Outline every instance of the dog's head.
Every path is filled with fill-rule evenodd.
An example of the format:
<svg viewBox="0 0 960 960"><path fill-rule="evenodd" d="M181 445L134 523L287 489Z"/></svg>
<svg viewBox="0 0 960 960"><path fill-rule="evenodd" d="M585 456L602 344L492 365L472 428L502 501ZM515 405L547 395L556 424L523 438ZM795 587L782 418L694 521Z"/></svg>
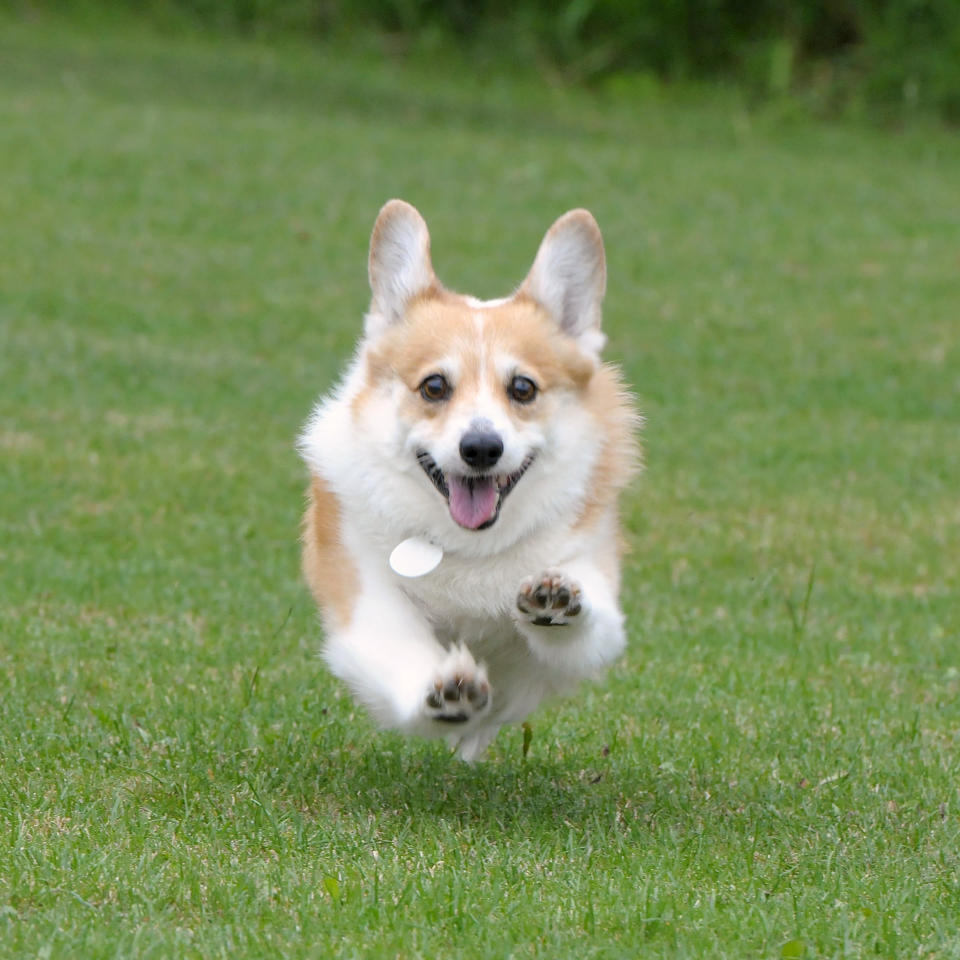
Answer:
<svg viewBox="0 0 960 960"><path fill-rule="evenodd" d="M362 384L352 401L358 424L398 471L416 479L419 505L428 493L430 510L441 508L460 529L483 532L498 523L503 508L515 517L514 532L530 526L521 517L533 511L541 518L564 509L570 496L583 495L600 439L591 411L590 384L599 366L601 303L605 287L605 259L600 231L590 212L575 209L557 220L546 234L528 275L513 297L483 302L449 292L439 284L431 266L428 228L419 213L407 203L395 199L384 206L375 224L370 247L369 276L373 295L360 356Z"/></svg>

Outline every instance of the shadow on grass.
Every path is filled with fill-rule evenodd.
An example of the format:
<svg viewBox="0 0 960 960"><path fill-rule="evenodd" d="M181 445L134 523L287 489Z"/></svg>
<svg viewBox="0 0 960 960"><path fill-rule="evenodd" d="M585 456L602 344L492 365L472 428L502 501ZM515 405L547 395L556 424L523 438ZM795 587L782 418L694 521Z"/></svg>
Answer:
<svg viewBox="0 0 960 960"><path fill-rule="evenodd" d="M649 795L650 785L636 772L624 777L623 772L604 765L581 770L575 757L565 764L543 759L496 758L475 764L465 764L438 746L397 748L388 740L382 750L370 750L357 758L347 780L349 798L341 798L341 808L349 803L378 817L389 816L490 826L521 835L535 829L539 833L552 827L566 834L570 825L614 821L628 798Z"/></svg>
<svg viewBox="0 0 960 960"><path fill-rule="evenodd" d="M452 756L442 745L410 741L388 734L365 736L352 747L341 726L328 742L330 753L312 758L309 774L301 767L293 792L307 799L312 791L316 804L346 816L365 815L388 829L440 823L487 832L492 830L517 838L550 835L562 838L580 830L639 842L665 830L674 836L697 836L707 829L721 833L779 821L781 807L791 808L799 798L787 788L765 780L732 780L721 755L701 764L665 763L640 746L621 743L602 755L581 742L565 748L553 743L550 753L534 753L525 761L520 754L520 738L505 732L487 760L469 765Z"/></svg>

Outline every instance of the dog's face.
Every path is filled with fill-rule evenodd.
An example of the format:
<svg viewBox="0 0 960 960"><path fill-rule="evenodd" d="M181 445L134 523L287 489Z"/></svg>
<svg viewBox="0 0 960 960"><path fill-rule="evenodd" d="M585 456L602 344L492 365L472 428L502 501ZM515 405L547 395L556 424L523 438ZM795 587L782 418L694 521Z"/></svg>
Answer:
<svg viewBox="0 0 960 960"><path fill-rule="evenodd" d="M496 526L507 503L517 530L524 526L521 514L561 504L560 488L574 489L593 463L598 442L590 408L590 383L597 368L600 345L599 310L605 280L602 241L592 216L577 210L558 221L547 235L528 278L512 298L484 303L446 291L436 281L429 259L429 240L423 220L412 207L394 200L381 211L371 242L370 273L373 296L362 357L362 384L353 401L359 422L398 475L411 476L430 500L418 496L417 505L445 513L462 531L481 532Z"/></svg>
<svg viewBox="0 0 960 960"><path fill-rule="evenodd" d="M462 300L441 295L424 298L408 307L404 323L390 327L371 348L369 363L372 385L394 395L397 422L403 431L403 457L414 457L439 494L447 500L451 518L462 528L484 531L497 521L501 507L548 445L557 411L588 381L594 366L574 345L558 335L554 326L539 304L525 298L481 310Z"/></svg>

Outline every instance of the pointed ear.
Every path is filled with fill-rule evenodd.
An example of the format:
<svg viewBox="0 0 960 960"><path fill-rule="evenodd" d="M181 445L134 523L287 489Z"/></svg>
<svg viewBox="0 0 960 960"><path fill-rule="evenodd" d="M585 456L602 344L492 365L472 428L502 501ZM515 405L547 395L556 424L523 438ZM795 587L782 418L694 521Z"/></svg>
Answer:
<svg viewBox="0 0 960 960"><path fill-rule="evenodd" d="M380 211L372 232L369 255L369 279L372 292L372 302L367 320L368 332L374 327L379 329L402 319L407 304L416 295L436 284L430 257L430 239L426 223L418 211L403 200L394 199L387 202Z"/></svg>
<svg viewBox="0 0 960 960"><path fill-rule="evenodd" d="M606 285L606 268L602 237L596 221L590 212L584 209L576 209L565 214L554 223L544 237L532 267L520 290L541 304L552 316L565 333L581 341L581 345L591 353L599 353L606 339L600 331L601 307Z"/></svg>

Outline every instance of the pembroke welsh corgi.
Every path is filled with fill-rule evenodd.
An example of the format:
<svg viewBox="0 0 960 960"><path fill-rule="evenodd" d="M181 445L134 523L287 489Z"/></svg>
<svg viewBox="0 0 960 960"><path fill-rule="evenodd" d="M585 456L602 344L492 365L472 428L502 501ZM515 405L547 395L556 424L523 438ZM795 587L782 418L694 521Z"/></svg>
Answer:
<svg viewBox="0 0 960 960"><path fill-rule="evenodd" d="M609 665L625 648L624 617L618 601L621 550L617 500L638 463L635 429L639 421L616 369L602 362L601 306L607 277L601 232L588 210L572 210L557 220L545 235L528 275L513 296L484 302L441 286L432 268L428 227L416 208L394 199L383 207L374 225L369 252L370 305L358 349L341 382L313 411L298 444L312 476L303 530L303 569L323 617L326 662L380 726L426 737L445 737L467 761L479 758L502 725L521 721L548 695L565 691Z"/></svg>

